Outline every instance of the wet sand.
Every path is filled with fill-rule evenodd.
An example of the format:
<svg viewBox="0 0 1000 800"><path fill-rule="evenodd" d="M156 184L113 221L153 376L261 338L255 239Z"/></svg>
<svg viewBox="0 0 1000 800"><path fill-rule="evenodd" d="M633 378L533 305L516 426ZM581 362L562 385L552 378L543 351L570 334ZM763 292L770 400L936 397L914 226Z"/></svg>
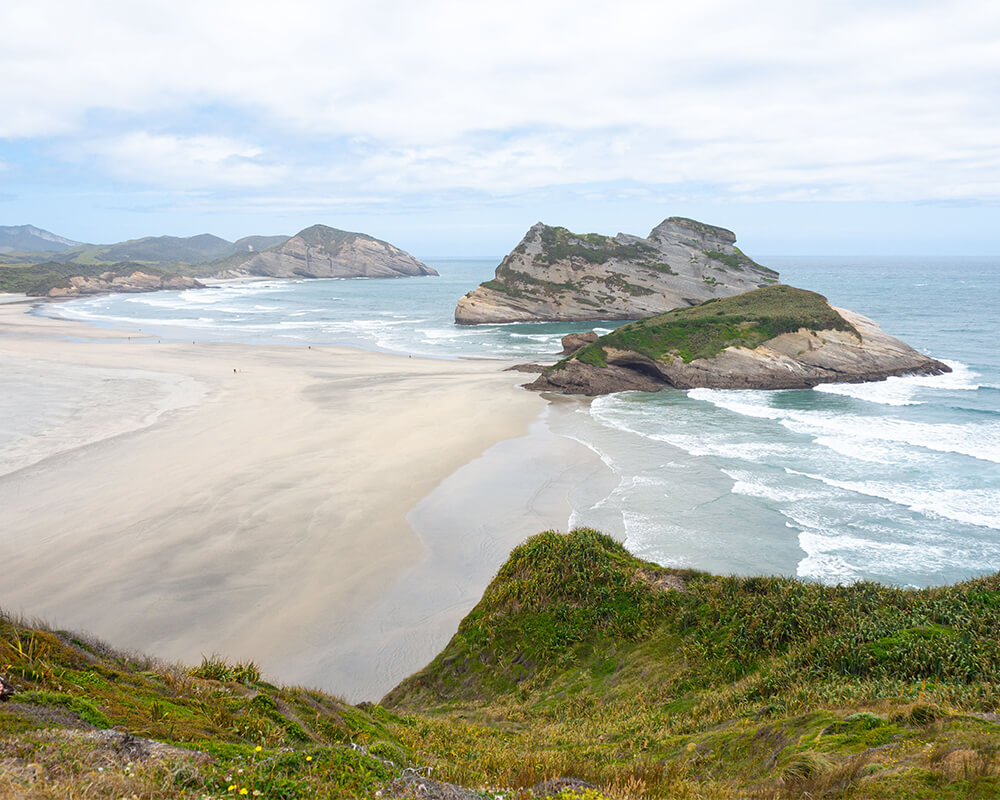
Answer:
<svg viewBox="0 0 1000 800"><path fill-rule="evenodd" d="M0 605L66 628L87 630L115 644L190 663L215 652L233 659L253 658L276 681L318 686L353 699L375 699L425 662L446 642L513 545L540 529L566 527L571 486L604 467L585 447L552 434L538 421L546 401L517 387L526 376L502 371L503 362L431 360L335 347L290 347L158 342L129 331L114 331L26 315L22 304L0 305L0 404L10 411L0 439Z"/></svg>

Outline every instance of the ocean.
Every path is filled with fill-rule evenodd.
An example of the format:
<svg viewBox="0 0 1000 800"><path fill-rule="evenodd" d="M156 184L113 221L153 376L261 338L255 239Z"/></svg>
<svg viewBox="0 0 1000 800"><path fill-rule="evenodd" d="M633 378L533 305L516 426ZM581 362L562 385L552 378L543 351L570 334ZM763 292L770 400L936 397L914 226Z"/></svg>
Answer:
<svg viewBox="0 0 1000 800"><path fill-rule="evenodd" d="M726 574L785 574L830 583L872 580L904 586L942 585L1000 569L1000 258L762 257L758 260L780 271L783 282L824 293L832 303L873 317L887 332L953 367L951 374L793 391L668 390L654 394L628 393L551 405L544 422L552 431L585 444L614 472L618 484L610 493L579 491L567 526L589 525L616 536L638 555L660 563ZM201 290L102 296L40 306L35 313L86 321L101 326L131 326L164 339L304 345L336 344L433 357L530 358L556 355L564 333L589 330L609 331L619 323L546 323L458 327L451 322L456 298L492 276L497 260L426 260L442 274L436 278L237 282Z"/></svg>

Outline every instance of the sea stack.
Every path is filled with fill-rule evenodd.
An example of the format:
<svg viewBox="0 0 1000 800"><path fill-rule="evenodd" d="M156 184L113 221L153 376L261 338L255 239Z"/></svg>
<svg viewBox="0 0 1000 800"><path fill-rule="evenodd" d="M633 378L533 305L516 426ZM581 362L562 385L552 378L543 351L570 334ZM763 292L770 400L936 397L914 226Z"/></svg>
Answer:
<svg viewBox="0 0 1000 800"><path fill-rule="evenodd" d="M736 236L728 230L681 217L670 217L655 227L646 238L620 233L613 237L599 234L575 234L565 228L536 223L497 268L495 277L458 300L454 320L460 324L617 319L636 319L777 283L778 273L753 261L735 247Z"/></svg>

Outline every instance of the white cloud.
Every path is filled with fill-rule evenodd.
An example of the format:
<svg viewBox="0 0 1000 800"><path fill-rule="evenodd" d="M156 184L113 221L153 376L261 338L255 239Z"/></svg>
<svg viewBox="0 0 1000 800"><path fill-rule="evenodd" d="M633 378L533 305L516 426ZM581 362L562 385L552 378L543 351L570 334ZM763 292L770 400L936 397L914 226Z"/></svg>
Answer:
<svg viewBox="0 0 1000 800"><path fill-rule="evenodd" d="M1000 196L1000 110L995 98L1000 79L1000 15L980 0L892 3L769 0L687 3L633 0L613 4L591 0L481 4L443 0L382 2L290 0L279 7L256 0L130 2L126 0L38 0L12 8L0 33L1 137L92 137L93 114L122 114L132 130L160 130L119 136L99 147L112 174L170 185L277 185L286 180L340 188L357 182L369 193L473 187L499 193L552 184L625 180L657 184L696 182L729 187L739 196L817 195L827 199L994 198ZM213 132L162 133L195 109ZM253 145L265 133L280 145L284 167L274 165ZM308 155L326 138L364 142L330 156ZM241 115L239 129L226 109Z"/></svg>
<svg viewBox="0 0 1000 800"><path fill-rule="evenodd" d="M262 151L259 147L216 136L196 136L156 135L145 132L136 132L87 144L81 154L93 155L100 159L109 173L118 178L135 182L187 188L210 186L261 186L276 183L287 173L284 167L260 162Z"/></svg>

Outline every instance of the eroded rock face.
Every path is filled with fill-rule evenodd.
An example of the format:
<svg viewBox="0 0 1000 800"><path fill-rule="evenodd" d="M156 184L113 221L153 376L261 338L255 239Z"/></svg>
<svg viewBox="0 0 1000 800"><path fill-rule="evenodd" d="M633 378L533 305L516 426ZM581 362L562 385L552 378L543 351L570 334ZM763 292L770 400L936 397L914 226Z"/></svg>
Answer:
<svg viewBox="0 0 1000 800"><path fill-rule="evenodd" d="M281 245L251 256L236 269L244 274L284 278L353 278L357 277L380 278L439 274L408 253L388 243L363 234L343 231L317 224L302 231Z"/></svg>
<svg viewBox="0 0 1000 800"><path fill-rule="evenodd" d="M854 327L858 334L841 330L798 331L779 335L754 348L730 347L711 358L699 358L686 363L678 356L655 359L629 350L605 349L606 366L586 363L572 359L548 368L527 387L535 390L594 396L622 391L657 391L666 387L682 389L701 388L734 389L795 389L810 388L822 383L851 383L883 380L888 377L912 374L934 375L952 371L947 365L924 355L886 333L871 319L844 309L834 309Z"/></svg>
<svg viewBox="0 0 1000 800"><path fill-rule="evenodd" d="M584 346L596 341L599 338L597 332L591 331L583 333L574 333L568 334L561 339L562 349L561 354L565 355L569 355L577 351Z"/></svg>
<svg viewBox="0 0 1000 800"><path fill-rule="evenodd" d="M181 290L205 287L194 278L181 275L155 275L138 271L123 275L107 272L97 276L70 276L68 287L53 287L47 293L48 297L59 298L108 293L138 293L165 290Z"/></svg>
<svg viewBox="0 0 1000 800"><path fill-rule="evenodd" d="M454 318L457 324L614 319L637 319L776 283L779 274L752 261L734 246L736 239L732 231L673 216L654 228L647 238L619 233L615 238L596 234L574 234L568 230L537 223L497 268L495 280L487 281L458 301Z"/></svg>

